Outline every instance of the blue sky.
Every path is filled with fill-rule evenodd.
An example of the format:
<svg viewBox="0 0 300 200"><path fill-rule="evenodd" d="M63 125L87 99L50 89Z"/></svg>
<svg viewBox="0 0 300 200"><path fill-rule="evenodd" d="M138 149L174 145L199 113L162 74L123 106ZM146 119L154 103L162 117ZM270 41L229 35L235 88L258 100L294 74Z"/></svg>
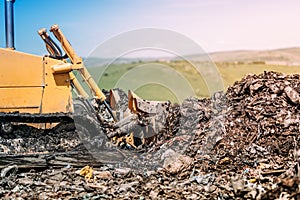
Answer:
<svg viewBox="0 0 300 200"><path fill-rule="evenodd" d="M127 31L142 28L160 28L172 30L187 36L199 44L207 52L243 49L269 49L300 46L300 0L253 0L249 1L233 0L151 0L69 0L15 0L15 45L17 50L40 55L44 55L46 51L42 42L37 33L38 29L44 27L48 29L53 23L58 23L79 55L86 56L99 44L114 36ZM0 0L0 6L3 12L3 17L0 23L3 31L0 37L1 47L5 47L4 24L4 0Z"/></svg>

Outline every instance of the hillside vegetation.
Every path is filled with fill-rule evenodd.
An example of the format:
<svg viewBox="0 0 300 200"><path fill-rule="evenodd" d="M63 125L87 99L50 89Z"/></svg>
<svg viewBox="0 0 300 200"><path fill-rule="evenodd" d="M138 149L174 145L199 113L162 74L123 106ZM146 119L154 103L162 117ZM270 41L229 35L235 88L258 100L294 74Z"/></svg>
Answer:
<svg viewBox="0 0 300 200"><path fill-rule="evenodd" d="M210 96L214 91L209 91L211 88L207 84L207 77L204 77L205 71L205 67L197 71L195 67L189 62L182 60L161 60L155 61L122 63L111 64L106 69L98 78L100 87L107 90L118 87L126 90L130 89L134 91L143 98L154 100L170 100L176 102L183 100L176 94L184 92L185 88L190 89L183 84L190 85L194 93L190 95L190 93L182 94L186 98L190 96L205 97ZM220 75L224 85L223 89L224 91L235 82L242 79L246 74L259 74L265 71L272 71L281 72L285 74L291 74L300 73L300 48L285 49L265 51L242 51L220 52L210 54L211 59L215 62L210 62L207 67L211 68L215 68L217 73L216 77L209 77L209 79L218 79ZM194 61L198 65L204 65L205 62L197 60L197 56L193 56L187 59ZM88 69L93 73L100 69L97 67ZM143 83L144 79L155 80L152 82ZM158 69L150 71L144 70L149 68Z"/></svg>

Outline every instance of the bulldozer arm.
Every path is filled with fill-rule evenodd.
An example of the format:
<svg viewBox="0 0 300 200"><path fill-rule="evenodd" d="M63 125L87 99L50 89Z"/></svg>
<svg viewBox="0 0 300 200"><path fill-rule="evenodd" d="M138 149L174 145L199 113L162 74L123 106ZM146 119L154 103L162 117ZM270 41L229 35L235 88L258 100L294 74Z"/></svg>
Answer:
<svg viewBox="0 0 300 200"><path fill-rule="evenodd" d="M60 74L65 74L69 76L71 84L80 98L81 98L87 103L90 108L89 111L95 120L98 120L100 125L107 123L113 124L113 130L106 135L114 141L117 146L122 146L122 144L135 148L144 145L149 138L153 139L153 138L162 128L165 122L165 116L169 102L153 101L145 100L139 97L133 91L128 91L126 109L124 105L120 107L121 98L118 91L111 89L108 100L107 97L98 86L84 65L83 61L76 53L60 29L58 25L54 25L49 29L54 35L61 45L67 56L62 56L58 48L46 32L46 29L41 29L38 33L45 42L49 53L58 59L70 58L71 63L65 62L57 64L52 66L52 73L57 75ZM89 98L89 96L75 76L73 71L78 71L84 82L92 92L93 96ZM110 117L104 116L102 111L103 106ZM142 118L147 120L141 120Z"/></svg>

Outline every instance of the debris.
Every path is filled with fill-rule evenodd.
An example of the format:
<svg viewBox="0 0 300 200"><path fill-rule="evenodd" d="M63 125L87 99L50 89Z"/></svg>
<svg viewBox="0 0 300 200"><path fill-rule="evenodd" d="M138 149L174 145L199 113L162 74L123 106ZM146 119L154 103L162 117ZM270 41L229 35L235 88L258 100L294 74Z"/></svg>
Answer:
<svg viewBox="0 0 300 200"><path fill-rule="evenodd" d="M82 177L83 175L86 180L91 180L93 177L93 171L92 167L88 166L86 166L82 168L79 173Z"/></svg>
<svg viewBox="0 0 300 200"><path fill-rule="evenodd" d="M32 180L28 178L20 178L18 181L19 184L29 186L33 184L33 180Z"/></svg>
<svg viewBox="0 0 300 200"><path fill-rule="evenodd" d="M125 176L129 174L132 170L131 168L116 168L114 171L115 174L118 175Z"/></svg>
<svg viewBox="0 0 300 200"><path fill-rule="evenodd" d="M290 101L291 100L294 104L299 104L300 102L300 96L298 92L289 86L285 87L284 91L288 97Z"/></svg>
<svg viewBox="0 0 300 200"><path fill-rule="evenodd" d="M217 163L220 165L226 164L230 163L230 158L226 157L222 159Z"/></svg>
<svg viewBox="0 0 300 200"><path fill-rule="evenodd" d="M131 189L133 188L131 187L134 187L138 185L139 185L139 181L134 181L129 183L123 184L121 184L119 188L120 193L121 192L125 192Z"/></svg>
<svg viewBox="0 0 300 200"><path fill-rule="evenodd" d="M149 197L154 200L157 199L158 199L158 197L159 191L155 190L151 190L149 194Z"/></svg>
<svg viewBox="0 0 300 200"><path fill-rule="evenodd" d="M213 182L215 179L215 175L213 174L208 174L204 175L192 176L190 179L191 183L192 181L196 181L199 184L204 185L208 185L208 184Z"/></svg>
<svg viewBox="0 0 300 200"><path fill-rule="evenodd" d="M18 169L17 165L13 165L11 166L7 166L7 167L2 169L1 172L1 178L3 178L7 176L8 175L10 174L8 173L16 173Z"/></svg>
<svg viewBox="0 0 300 200"><path fill-rule="evenodd" d="M188 156L179 154L174 151L175 150L169 149L162 155L162 160L164 160L163 166L166 171L171 174L175 174L178 173L184 169L188 169L192 166L193 160L193 159Z"/></svg>
<svg viewBox="0 0 300 200"><path fill-rule="evenodd" d="M0 164L1 168L0 191L0 198L25 199L73 199L145 199L149 198L154 199L300 199L299 159L300 155L300 114L299 109L300 75L286 75L274 72L267 72L257 75L248 75L230 87L226 93L217 93L210 98L202 99L190 98L184 101L182 105L169 105L166 120L166 127L159 132L156 139L146 145L146 152L156 152L159 148L162 153L154 156L147 160L155 163L157 159L162 165L148 169L147 162L136 163L134 157L129 157L126 162L115 165L107 165L92 163L93 159L86 156L87 152L80 144L75 132L69 131L62 131L45 133L25 126L13 127L13 132L9 134L1 133L0 138ZM94 180L90 183L76 174L80 174ZM187 144L184 152L175 147L182 147ZM61 154L52 154L57 149L61 150ZM52 168L50 163L55 163L58 167ZM140 115L141 120L148 117ZM142 168L130 168L135 165ZM48 152L47 156L41 153ZM18 156L12 155L18 152ZM45 160L41 166L41 160Z"/></svg>
<svg viewBox="0 0 300 200"><path fill-rule="evenodd" d="M94 173L93 173L96 178L104 179L105 180L109 180L113 178L111 172L109 171L94 171Z"/></svg>

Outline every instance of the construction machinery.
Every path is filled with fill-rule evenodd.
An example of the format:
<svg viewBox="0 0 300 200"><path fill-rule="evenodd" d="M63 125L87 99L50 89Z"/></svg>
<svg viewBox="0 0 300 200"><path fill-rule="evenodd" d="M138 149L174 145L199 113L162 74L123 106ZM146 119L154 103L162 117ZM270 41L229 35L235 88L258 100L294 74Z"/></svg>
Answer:
<svg viewBox="0 0 300 200"><path fill-rule="evenodd" d="M49 55L43 56L32 55L22 52L16 51L14 45L14 37L13 8L14 0L5 0L6 48L0 48L1 67L0 74L0 118L1 132L10 133L13 129L12 124L21 123L29 123L39 128L51 128L62 123L75 123L76 128L87 131L84 135L96 137L100 135L108 138L118 146L125 144L130 147L135 148L145 143L148 138L152 138L153 134L159 127L157 124L151 128L147 125L136 133L139 115L149 116L149 123L154 124L157 117L157 110L163 113L168 105L168 102L160 102L148 101L141 99L132 92L128 92L128 108L121 109L119 104L120 96L117 91L112 90L108 93L104 94L92 77L84 65L82 58L78 56L60 29L58 25L53 25L50 30L61 45L63 52L50 36L45 28L39 30L38 33L44 42ZM103 127L110 128L111 132L105 132ZM86 88L92 92L91 96L86 92ZM166 122L160 118L160 124ZM80 82L77 74L80 74ZM144 134L149 134L146 138ZM86 85L84 88L82 84Z"/></svg>

